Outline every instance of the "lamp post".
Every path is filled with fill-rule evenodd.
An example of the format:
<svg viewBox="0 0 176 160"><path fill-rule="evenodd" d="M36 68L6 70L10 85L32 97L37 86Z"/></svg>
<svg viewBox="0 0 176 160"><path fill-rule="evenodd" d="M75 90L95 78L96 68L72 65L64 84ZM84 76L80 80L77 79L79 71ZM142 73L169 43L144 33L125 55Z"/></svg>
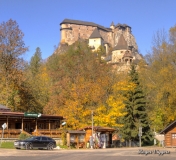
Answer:
<svg viewBox="0 0 176 160"><path fill-rule="evenodd" d="M92 119L92 134L91 141L92 141L91 145L91 149L93 149L93 110L91 111Z"/></svg>
<svg viewBox="0 0 176 160"><path fill-rule="evenodd" d="M141 148L141 143L142 131L142 127L139 127L139 145Z"/></svg>

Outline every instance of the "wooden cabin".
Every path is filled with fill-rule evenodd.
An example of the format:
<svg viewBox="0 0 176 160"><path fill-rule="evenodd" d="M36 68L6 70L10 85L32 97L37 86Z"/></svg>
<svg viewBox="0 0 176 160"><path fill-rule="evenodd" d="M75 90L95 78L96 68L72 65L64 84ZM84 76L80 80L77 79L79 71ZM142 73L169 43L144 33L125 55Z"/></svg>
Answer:
<svg viewBox="0 0 176 160"><path fill-rule="evenodd" d="M4 133L3 137L6 138L18 138L21 132L24 132L28 134L35 135L44 135L49 136L53 138L60 138L61 134L60 130L59 130L61 122L63 119L63 117L61 116L55 116L42 114L36 113L28 113L16 112L12 112L5 107L5 108L1 106L2 109L0 109L0 128L5 122L7 127L4 129ZM2 134L3 130L1 127L0 131L0 135Z"/></svg>
<svg viewBox="0 0 176 160"><path fill-rule="evenodd" d="M79 148L77 149L82 148L86 148L85 137L86 132L85 131L73 130L68 130L67 133L67 145L70 149L71 145L73 147Z"/></svg>
<svg viewBox="0 0 176 160"><path fill-rule="evenodd" d="M176 121L175 121L169 125L164 129L160 132L160 134L164 134L164 140L165 138L164 142L164 146L167 147L176 147Z"/></svg>
<svg viewBox="0 0 176 160"><path fill-rule="evenodd" d="M90 139L90 136L94 135L93 136L93 138L95 145L94 147L97 148L104 148L111 147L112 145L112 135L114 131L117 131L113 128L108 127L94 126L93 125L93 135L92 133L92 126L88 126L80 129L78 129L84 131L86 132L85 143L89 143Z"/></svg>

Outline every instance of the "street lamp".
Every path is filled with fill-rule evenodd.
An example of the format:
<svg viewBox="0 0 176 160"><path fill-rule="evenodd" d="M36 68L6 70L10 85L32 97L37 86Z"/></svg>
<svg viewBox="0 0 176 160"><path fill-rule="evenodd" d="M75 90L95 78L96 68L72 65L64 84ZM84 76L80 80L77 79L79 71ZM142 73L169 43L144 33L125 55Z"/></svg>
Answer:
<svg viewBox="0 0 176 160"><path fill-rule="evenodd" d="M93 149L93 110L91 111L92 119L92 131L91 144L91 149Z"/></svg>

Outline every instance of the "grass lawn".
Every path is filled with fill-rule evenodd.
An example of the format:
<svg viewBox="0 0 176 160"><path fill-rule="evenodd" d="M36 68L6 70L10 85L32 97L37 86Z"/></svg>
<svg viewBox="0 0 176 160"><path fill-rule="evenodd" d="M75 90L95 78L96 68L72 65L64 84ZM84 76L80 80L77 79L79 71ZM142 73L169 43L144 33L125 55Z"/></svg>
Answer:
<svg viewBox="0 0 176 160"><path fill-rule="evenodd" d="M3 142L1 143L0 141L0 148L5 148L12 149L16 148L14 146L14 143L12 142Z"/></svg>

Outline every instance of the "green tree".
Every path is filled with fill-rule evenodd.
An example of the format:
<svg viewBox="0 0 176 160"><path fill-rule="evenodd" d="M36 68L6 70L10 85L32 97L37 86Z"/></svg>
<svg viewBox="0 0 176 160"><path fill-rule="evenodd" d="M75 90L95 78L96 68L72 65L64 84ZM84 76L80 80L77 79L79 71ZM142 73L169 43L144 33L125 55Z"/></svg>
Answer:
<svg viewBox="0 0 176 160"><path fill-rule="evenodd" d="M38 72L39 74L39 70L42 62L41 54L42 54L40 49L38 46L36 49L36 53L35 51L34 56L33 55L30 61L30 69L34 77Z"/></svg>
<svg viewBox="0 0 176 160"><path fill-rule="evenodd" d="M126 100L124 101L125 105L126 112L127 114L123 117L122 121L124 125L123 126L121 130L122 135L125 140L132 141L138 141L139 137L138 136L139 127L142 127L142 132L143 132L142 136L142 140L143 144L151 143L152 135L149 124L149 119L146 110L147 105L145 96L143 92L142 86L140 84L138 74L136 70L136 66L135 65L131 65L131 69L129 73L130 81L131 82L135 84L134 90L128 91L127 90L126 96Z"/></svg>
<svg viewBox="0 0 176 160"><path fill-rule="evenodd" d="M46 65L42 60L41 55L41 51L39 47L38 48L37 46L36 51L32 57L31 58L29 65L27 65L25 69L25 73L26 81L25 79L26 89L27 87L30 94L30 96L26 97L29 102L28 104L32 105L31 106L30 108L26 107L27 111L31 110L37 112L43 112L43 108L46 104L48 102L49 90L49 78L47 72Z"/></svg>

